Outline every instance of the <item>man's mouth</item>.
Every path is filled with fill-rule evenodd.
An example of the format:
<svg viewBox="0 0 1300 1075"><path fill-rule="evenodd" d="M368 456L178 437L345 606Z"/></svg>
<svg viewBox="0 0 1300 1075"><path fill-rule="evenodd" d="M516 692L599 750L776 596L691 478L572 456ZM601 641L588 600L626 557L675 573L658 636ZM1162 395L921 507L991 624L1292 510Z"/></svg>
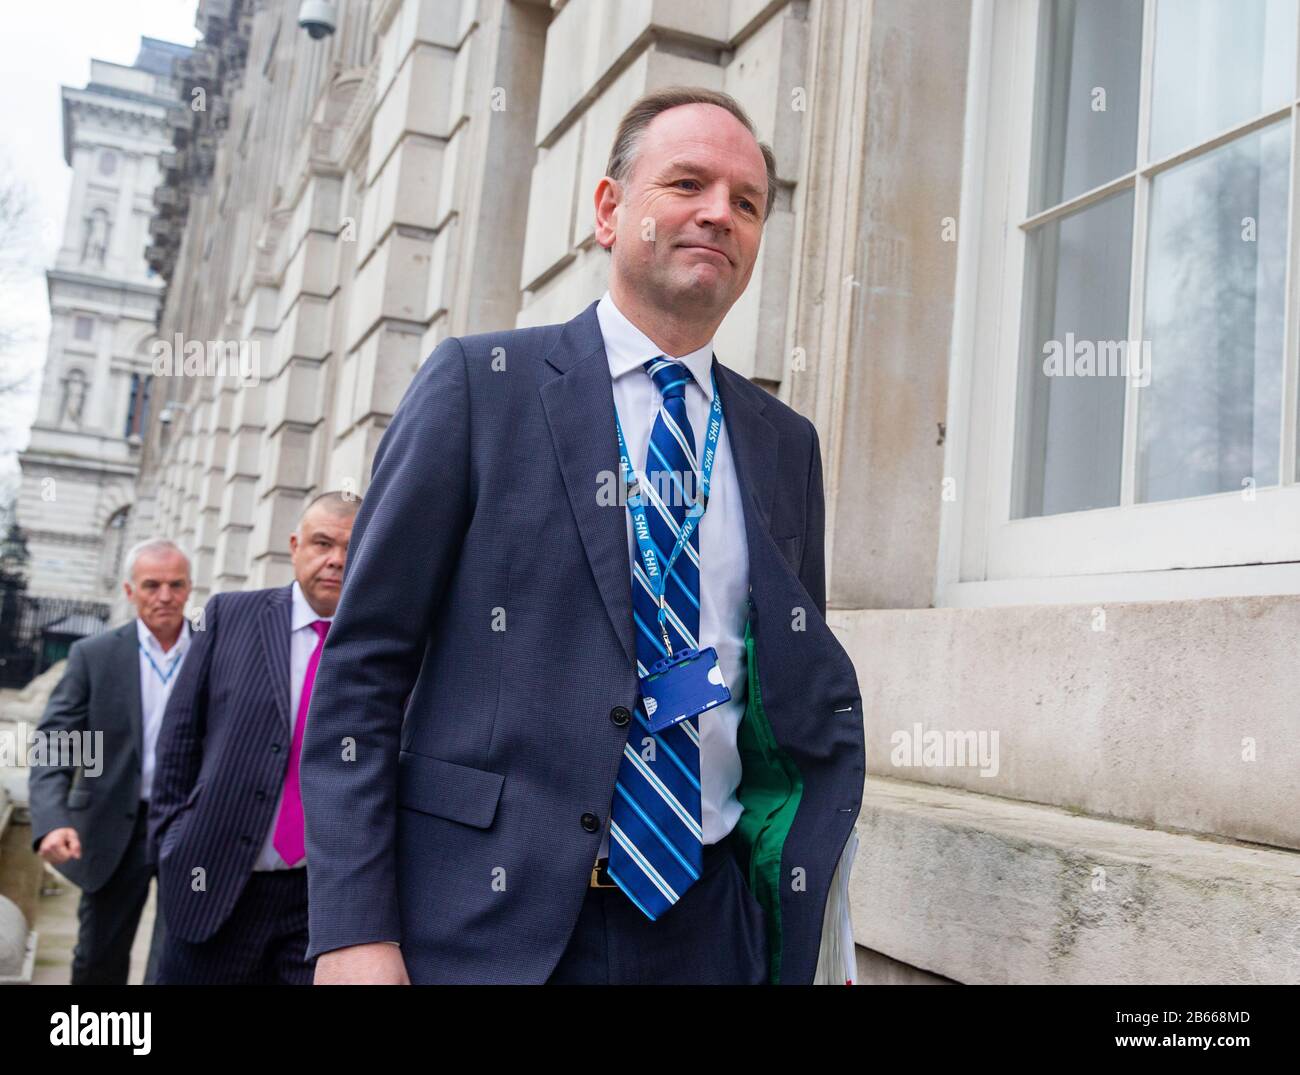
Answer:
<svg viewBox="0 0 1300 1075"><path fill-rule="evenodd" d="M687 249L705 251L716 255L731 264L731 260L729 256L715 247L709 246L706 244L682 244L682 248Z"/></svg>

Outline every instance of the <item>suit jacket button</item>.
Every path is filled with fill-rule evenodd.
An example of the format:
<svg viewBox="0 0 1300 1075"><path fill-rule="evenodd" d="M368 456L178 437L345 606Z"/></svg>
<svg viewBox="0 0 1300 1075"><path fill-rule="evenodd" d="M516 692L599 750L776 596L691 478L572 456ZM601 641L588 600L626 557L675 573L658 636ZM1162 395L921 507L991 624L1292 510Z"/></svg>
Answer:
<svg viewBox="0 0 1300 1075"><path fill-rule="evenodd" d="M600 820L595 814L588 812L582 815L581 820L581 824L585 831L590 832L595 832L599 830L600 826Z"/></svg>
<svg viewBox="0 0 1300 1075"><path fill-rule="evenodd" d="M617 726L622 727L627 725L630 721L632 716L629 709L620 705L612 709L610 713L610 720Z"/></svg>
<svg viewBox="0 0 1300 1075"><path fill-rule="evenodd" d="M255 794L255 798L259 801L266 799L266 794L263 790L258 790Z"/></svg>
<svg viewBox="0 0 1300 1075"><path fill-rule="evenodd" d="M251 837L247 835L243 835L241 838L241 842L246 845L251 843Z"/></svg>
<svg viewBox="0 0 1300 1075"><path fill-rule="evenodd" d="M272 753L278 753L280 749L280 744L274 742L271 746Z"/></svg>

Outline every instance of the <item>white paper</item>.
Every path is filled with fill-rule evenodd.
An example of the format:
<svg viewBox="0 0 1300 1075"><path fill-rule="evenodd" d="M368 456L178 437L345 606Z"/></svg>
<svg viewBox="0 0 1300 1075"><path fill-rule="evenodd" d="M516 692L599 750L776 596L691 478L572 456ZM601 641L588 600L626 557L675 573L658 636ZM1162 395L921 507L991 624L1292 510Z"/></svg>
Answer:
<svg viewBox="0 0 1300 1075"><path fill-rule="evenodd" d="M856 827L850 834L831 882L825 912L814 985L853 985L857 974L855 945L850 911L849 884L852 867L858 845Z"/></svg>

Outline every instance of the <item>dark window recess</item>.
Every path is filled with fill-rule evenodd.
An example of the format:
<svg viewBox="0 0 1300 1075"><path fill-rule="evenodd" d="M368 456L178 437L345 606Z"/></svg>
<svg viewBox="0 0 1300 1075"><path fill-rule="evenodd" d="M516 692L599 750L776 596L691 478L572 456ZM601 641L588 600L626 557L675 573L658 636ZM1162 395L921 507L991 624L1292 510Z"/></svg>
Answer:
<svg viewBox="0 0 1300 1075"><path fill-rule="evenodd" d="M131 378L130 396L124 436L137 435L143 437L147 427L152 377L144 374L132 373Z"/></svg>

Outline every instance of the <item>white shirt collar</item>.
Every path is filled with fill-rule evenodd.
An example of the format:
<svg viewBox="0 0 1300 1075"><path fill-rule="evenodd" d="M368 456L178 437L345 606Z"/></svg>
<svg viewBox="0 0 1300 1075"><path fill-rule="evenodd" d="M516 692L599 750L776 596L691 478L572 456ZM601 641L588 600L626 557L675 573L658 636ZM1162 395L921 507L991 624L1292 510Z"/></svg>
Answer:
<svg viewBox="0 0 1300 1075"><path fill-rule="evenodd" d="M634 369L643 369L645 361L662 355L663 351L658 347L618 309L607 289L597 305L596 311L604 341L612 379L616 379ZM713 357L713 340L684 356L667 356L685 364L708 401L712 403L712 384L710 375Z"/></svg>
<svg viewBox="0 0 1300 1075"><path fill-rule="evenodd" d="M170 650L164 652L160 643L156 637L141 618L137 616L136 622L138 642L142 645L149 648L154 652L171 660L178 653L183 653L189 646L191 639L191 628L188 618L182 616L182 627L176 643Z"/></svg>
<svg viewBox="0 0 1300 1075"><path fill-rule="evenodd" d="M291 591L292 597L291 632L307 627L319 619L331 623L334 616L321 616L312 608L306 599L296 579L292 583Z"/></svg>

